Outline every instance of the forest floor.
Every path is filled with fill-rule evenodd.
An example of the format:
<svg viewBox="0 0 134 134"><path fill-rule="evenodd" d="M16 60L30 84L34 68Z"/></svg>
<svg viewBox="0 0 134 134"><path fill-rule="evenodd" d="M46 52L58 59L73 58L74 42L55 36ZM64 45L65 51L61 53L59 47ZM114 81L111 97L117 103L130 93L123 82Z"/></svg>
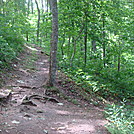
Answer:
<svg viewBox="0 0 134 134"><path fill-rule="evenodd" d="M45 53L41 51L41 48L34 45L31 46L33 47L27 46L24 52L19 56L18 60L13 63L13 70L5 74L1 74L0 78L4 80L4 86L0 90L0 134L109 134L104 126L107 124L107 120L103 116L103 108L98 107L91 104L86 101L80 96L78 92L71 92L70 87L73 88L72 84L68 81L66 76L60 72L57 75L57 83L56 87L50 88L46 86L42 86L47 79L48 76L49 62L48 63L49 57Z"/></svg>

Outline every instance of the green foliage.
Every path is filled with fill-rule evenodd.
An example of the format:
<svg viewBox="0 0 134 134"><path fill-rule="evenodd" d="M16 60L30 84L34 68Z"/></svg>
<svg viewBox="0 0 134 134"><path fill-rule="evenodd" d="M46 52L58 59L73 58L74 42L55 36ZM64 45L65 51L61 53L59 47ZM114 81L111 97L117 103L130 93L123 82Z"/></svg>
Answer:
<svg viewBox="0 0 134 134"><path fill-rule="evenodd" d="M133 73L134 73L132 69L127 70L127 68L125 71L125 69L121 72L117 72L116 70L112 69L111 70L107 69L103 69L100 73L101 73L101 77L100 82L102 82L106 84L107 86L108 84L108 88L110 92L111 93L116 96L116 97L121 99L125 98L130 99L128 98L133 98L134 96L133 90L134 88L134 84Z"/></svg>
<svg viewBox="0 0 134 134"><path fill-rule="evenodd" d="M133 49L131 40L132 38L131 33L132 35L132 15L133 11L132 7L132 3L127 1L91 1L88 5L86 0L77 2L72 0L71 4L64 0L59 2L59 49L58 54L59 68L63 69L72 79L76 81L76 83L85 86L88 90L106 98L110 96L113 98L118 98L122 100L125 98L129 99L134 97L134 83L133 72L134 74L133 65ZM85 36L85 27L87 30L87 46L85 46L84 38ZM93 50L92 41L95 41L96 48L97 49Z"/></svg>
<svg viewBox="0 0 134 134"><path fill-rule="evenodd" d="M23 49L24 39L25 39L24 37L26 34L29 28L29 23L27 20L25 12L23 9L25 8L25 6L19 7L21 5L17 5L20 3L12 2L12 0L7 2L8 1L3 2L1 7L0 14L0 24L1 22L0 29L0 61L1 67L5 67L6 66L15 58L16 58L17 54ZM22 3L21 4L22 6Z"/></svg>
<svg viewBox="0 0 134 134"><path fill-rule="evenodd" d="M11 47L7 41L6 43L6 39L5 41L1 36L0 41L1 47L0 50L1 59L0 57L1 64L7 64L4 62L10 62L14 57L15 59L16 54L12 47L12 45Z"/></svg>
<svg viewBox="0 0 134 134"><path fill-rule="evenodd" d="M109 122L106 127L107 127L108 131L112 134L134 134L134 108L130 105L126 105L124 102L120 105L114 105L116 104L108 105L106 108L106 109L105 113Z"/></svg>
<svg viewBox="0 0 134 134"><path fill-rule="evenodd" d="M58 56L58 67L61 69L79 85L84 87L86 93L90 96L91 92L103 98L108 99L114 99L121 100L125 99L130 100L134 98L134 70L133 68L134 62L133 35L133 3L127 0L116 0L110 1L102 0L98 1L94 0L89 1L87 0L80 1L76 0L71 1L69 0L60 0L58 4L59 14L59 33ZM47 7L47 11L44 13L44 9L40 9L41 17L40 21L39 34L39 42L36 41L37 23L37 10L33 7L34 11L31 10L33 5L31 0L29 8L26 0L22 0L16 1L10 0L8 1L2 1L0 9L0 68L8 65L17 55L23 48L24 40L37 44L44 48L45 52L49 53L50 49L51 29L51 23L52 17L50 11L48 10L49 6ZM132 133L133 128L132 115L134 114L129 107L127 107L123 104L119 106L114 104L108 108L107 113L109 115L108 119L110 120L111 124L107 126L107 127L111 133L123 134ZM73 100L75 104L78 101Z"/></svg>

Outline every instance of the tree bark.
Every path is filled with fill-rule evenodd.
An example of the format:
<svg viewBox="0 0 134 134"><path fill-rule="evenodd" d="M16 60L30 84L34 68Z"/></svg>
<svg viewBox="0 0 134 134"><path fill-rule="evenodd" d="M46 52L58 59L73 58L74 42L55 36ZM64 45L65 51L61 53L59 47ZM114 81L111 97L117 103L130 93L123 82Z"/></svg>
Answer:
<svg viewBox="0 0 134 134"><path fill-rule="evenodd" d="M37 43L39 41L39 37L40 27L40 11L39 6L37 0L35 0L36 6L37 6L38 14L37 29Z"/></svg>
<svg viewBox="0 0 134 134"><path fill-rule="evenodd" d="M71 36L69 34L68 41L68 47L67 54L69 58L70 56L70 46L71 40Z"/></svg>
<svg viewBox="0 0 134 134"><path fill-rule="evenodd" d="M42 9L42 13L44 13L44 5L43 1L45 0L41 0Z"/></svg>
<svg viewBox="0 0 134 134"><path fill-rule="evenodd" d="M30 0L28 0L27 7L28 8L27 11L27 17L29 15L30 11Z"/></svg>
<svg viewBox="0 0 134 134"><path fill-rule="evenodd" d="M102 15L103 19L103 31L102 32L103 36L102 34L103 38L103 45L102 43L103 47L102 45L103 49L103 64L105 68L106 64L106 50L105 37L105 29L104 31L105 27L105 15L104 14Z"/></svg>
<svg viewBox="0 0 134 134"><path fill-rule="evenodd" d="M74 37L72 37L73 50L72 55L70 61L70 66L72 67L73 66L73 62L76 52L76 42Z"/></svg>
<svg viewBox="0 0 134 134"><path fill-rule="evenodd" d="M84 58L85 65L86 67L87 59L87 41L88 37L87 32L87 15L86 14L88 13L85 13L85 23L84 36L84 53L85 51Z"/></svg>
<svg viewBox="0 0 134 134"><path fill-rule="evenodd" d="M92 51L95 52L96 52L96 40L92 40L91 45L92 43Z"/></svg>
<svg viewBox="0 0 134 134"><path fill-rule="evenodd" d="M118 72L120 72L121 64L121 45L119 40L119 42L118 55Z"/></svg>
<svg viewBox="0 0 134 134"><path fill-rule="evenodd" d="M52 30L51 43L50 58L49 74L49 76L47 84L49 86L54 86L55 82L56 73L57 61L57 56L56 58L57 54L57 50L58 38L58 13L57 4L57 0L50 0L51 7L52 17Z"/></svg>
<svg viewBox="0 0 134 134"><path fill-rule="evenodd" d="M33 1L31 0L31 13L34 14L34 8Z"/></svg>

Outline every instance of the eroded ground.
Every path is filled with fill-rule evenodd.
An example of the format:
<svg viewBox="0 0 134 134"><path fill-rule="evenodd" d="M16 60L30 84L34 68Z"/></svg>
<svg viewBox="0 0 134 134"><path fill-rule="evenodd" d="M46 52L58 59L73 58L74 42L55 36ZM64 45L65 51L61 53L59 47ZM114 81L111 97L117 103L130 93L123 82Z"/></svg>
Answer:
<svg viewBox="0 0 134 134"><path fill-rule="evenodd" d="M0 89L1 91L5 90L9 90L11 93L11 97L8 98L8 103L4 102L1 103L0 120L0 134L109 134L104 126L108 122L104 118L102 112L103 110L99 108L89 104L77 96L78 100L77 100L79 104L76 105L60 96L60 92L66 96L68 96L64 90L66 87L62 88L62 78L56 80L59 81L58 86L54 89L50 89L46 93L47 87L42 86L46 80L48 75L48 68L49 66L48 61L49 57L41 51L41 49L32 44L32 48L27 46L26 47L26 51L18 58L18 62L14 64L14 71L11 72L10 78L7 79L4 87ZM76 94L72 94L73 97ZM51 90L53 91L51 94ZM51 95L51 97L47 95Z"/></svg>

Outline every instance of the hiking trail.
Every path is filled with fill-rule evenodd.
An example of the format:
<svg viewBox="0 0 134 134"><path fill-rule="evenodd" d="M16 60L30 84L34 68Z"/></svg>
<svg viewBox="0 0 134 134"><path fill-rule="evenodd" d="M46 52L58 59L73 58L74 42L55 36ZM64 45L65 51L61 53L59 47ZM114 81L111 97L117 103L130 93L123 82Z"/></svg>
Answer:
<svg viewBox="0 0 134 134"><path fill-rule="evenodd" d="M57 86L54 88L49 88L46 86L42 86L47 79L49 70L49 57L45 53L41 51L41 48L36 46L37 45L32 44L32 46L25 46L26 48L24 52L18 58L17 62L13 63L14 69L9 73L10 77L5 78L5 84L0 90L0 109L0 134L109 134L109 133L104 126L108 121L103 117L103 110L93 105L89 104L81 98L74 93L70 93L66 87L62 88L62 74L57 76ZM63 97L66 96L76 97L79 105L74 104ZM3 98L2 92L5 96Z"/></svg>

